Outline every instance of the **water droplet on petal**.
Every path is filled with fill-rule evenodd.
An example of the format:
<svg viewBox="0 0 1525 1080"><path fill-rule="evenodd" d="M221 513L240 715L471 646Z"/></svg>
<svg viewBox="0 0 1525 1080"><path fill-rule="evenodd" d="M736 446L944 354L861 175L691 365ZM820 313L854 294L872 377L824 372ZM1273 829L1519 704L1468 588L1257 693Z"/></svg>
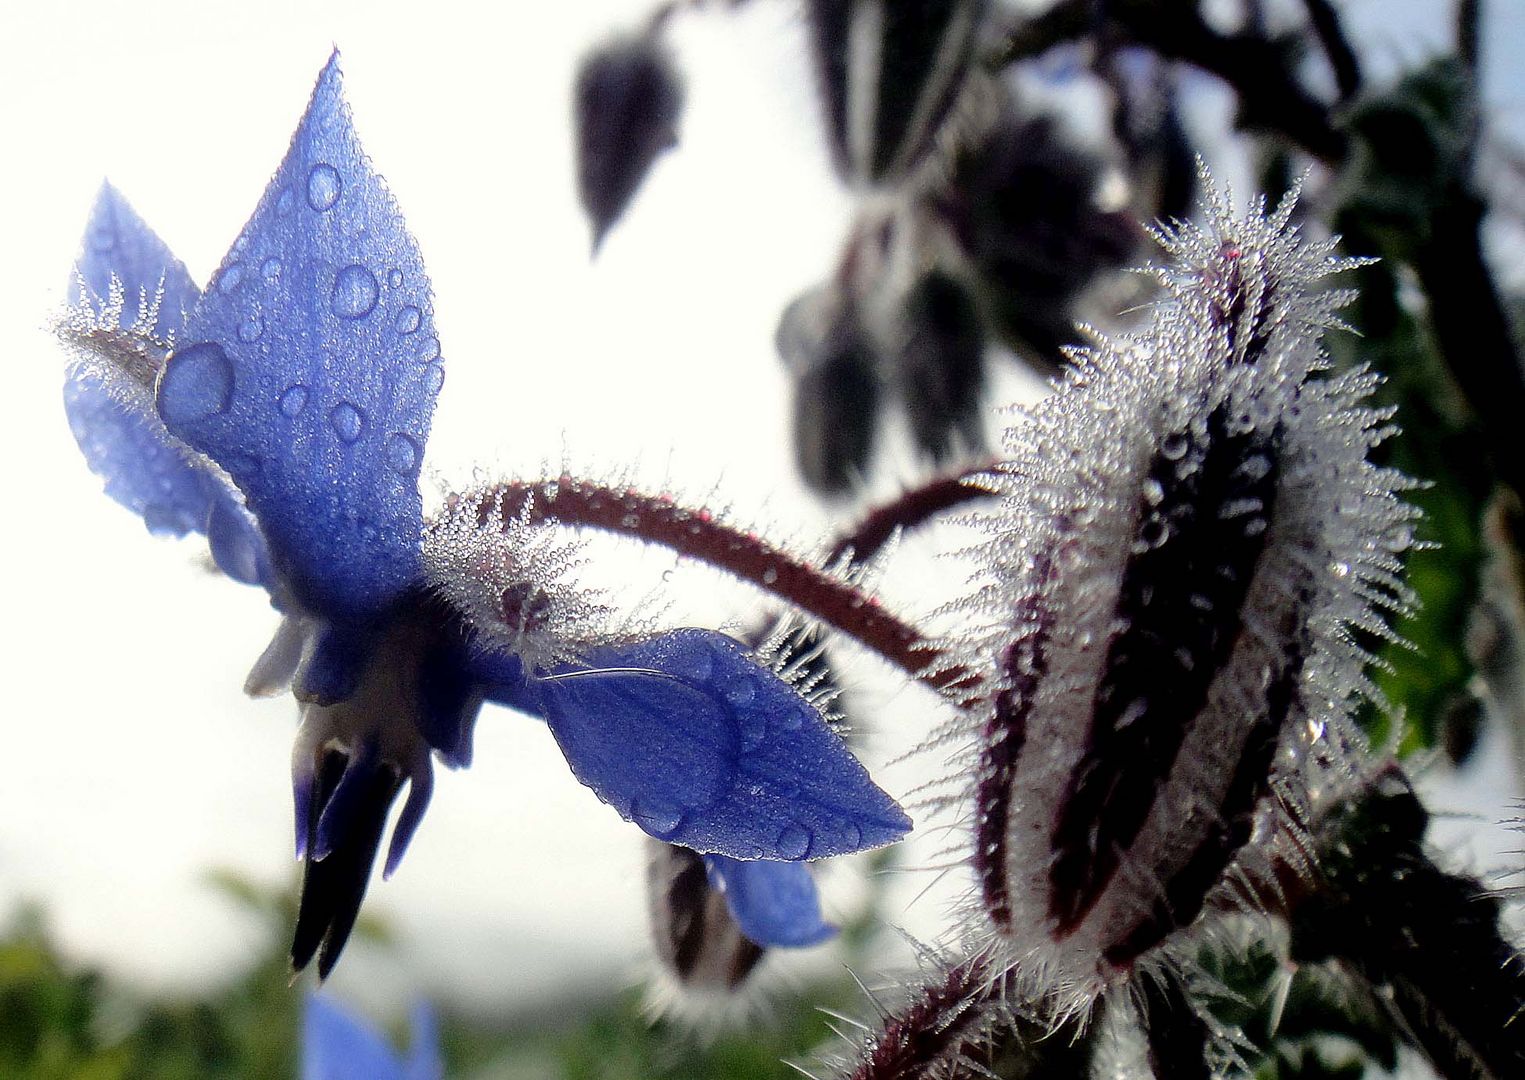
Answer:
<svg viewBox="0 0 1525 1080"><path fill-rule="evenodd" d="M749 753L759 748L765 739L767 730L766 716L760 712L749 712L742 715L740 719L741 749L742 753Z"/></svg>
<svg viewBox="0 0 1525 1080"><path fill-rule="evenodd" d="M309 394L308 388L300 384L294 384L283 391L278 400L278 408L283 415L289 418L295 418L301 414L307 405Z"/></svg>
<svg viewBox="0 0 1525 1080"><path fill-rule="evenodd" d="M393 470L402 476L409 477L416 475L419 470L422 456L421 448L416 440L404 433L393 433L388 438L385 449L388 463Z"/></svg>
<svg viewBox="0 0 1525 1080"><path fill-rule="evenodd" d="M276 209L278 214L282 216L289 215L294 207L295 199L290 187L282 190L277 200Z"/></svg>
<svg viewBox="0 0 1525 1080"><path fill-rule="evenodd" d="M264 320L258 311L250 311L240 323L237 331L240 341L247 343L252 343L257 341L261 336L264 330Z"/></svg>
<svg viewBox="0 0 1525 1080"><path fill-rule="evenodd" d="M341 440L347 443L354 443L362 434L365 424L365 418L362 412L353 404L341 401L329 411L329 424Z"/></svg>
<svg viewBox="0 0 1525 1080"><path fill-rule="evenodd" d="M357 319L369 314L375 307L379 296L379 286L373 273L362 265L352 264L340 270L336 276L332 294L332 306L335 313L342 318Z"/></svg>
<svg viewBox="0 0 1525 1080"><path fill-rule="evenodd" d="M400 270L394 268L388 272L388 283L391 288L395 289L400 287L403 281L403 275Z"/></svg>
<svg viewBox="0 0 1525 1080"><path fill-rule="evenodd" d="M1188 439L1184 433L1178 432L1172 432L1164 437L1161 443L1160 452L1167 460L1178 461L1184 457L1189 447Z"/></svg>
<svg viewBox="0 0 1525 1080"><path fill-rule="evenodd" d="M333 166L326 163L319 163L310 170L307 183L307 202L315 212L324 212L332 208L337 202L342 191L342 181L337 170Z"/></svg>
<svg viewBox="0 0 1525 1080"><path fill-rule="evenodd" d="M802 859L808 854L813 838L811 831L798 823L791 823L781 831L775 843L779 859L796 860Z"/></svg>
<svg viewBox="0 0 1525 1080"><path fill-rule="evenodd" d="M163 373L158 393L159 409L165 420L171 424L197 422L226 411L231 402L234 382L233 367L222 346L214 342L203 342L190 345L172 354Z"/></svg>
<svg viewBox="0 0 1525 1080"><path fill-rule="evenodd" d="M235 262L225 268L219 276L217 286L219 291L226 294L237 290L242 283L244 274L243 263Z"/></svg>
<svg viewBox="0 0 1525 1080"><path fill-rule="evenodd" d="M283 269L281 261L277 258L272 256L264 261L261 268L262 276L266 282L273 284L278 282Z"/></svg>
<svg viewBox="0 0 1525 1080"><path fill-rule="evenodd" d="M677 808L656 804L633 803L631 807L631 819L647 832L659 838L665 838L675 833L683 822L682 814Z"/></svg>
<svg viewBox="0 0 1525 1080"><path fill-rule="evenodd" d="M430 363L424 370L424 383L426 392L432 395L438 394L444 383L445 373L442 365Z"/></svg>
<svg viewBox="0 0 1525 1080"><path fill-rule="evenodd" d="M408 304L398 311L395 321L395 329L400 334L410 334L418 331L421 321L421 313L419 308Z"/></svg>

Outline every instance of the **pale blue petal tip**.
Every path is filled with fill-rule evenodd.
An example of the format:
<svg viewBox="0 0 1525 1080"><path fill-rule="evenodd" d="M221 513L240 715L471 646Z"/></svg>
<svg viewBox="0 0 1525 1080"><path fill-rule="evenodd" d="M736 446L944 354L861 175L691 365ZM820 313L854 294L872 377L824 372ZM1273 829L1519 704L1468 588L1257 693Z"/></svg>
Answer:
<svg viewBox="0 0 1525 1080"><path fill-rule="evenodd" d="M820 944L836 935L838 929L822 920L818 894L811 871L804 864L761 860L741 861L715 855L704 856L711 879L722 891L733 917L744 934L755 943L768 947L801 948Z"/></svg>
<svg viewBox="0 0 1525 1080"><path fill-rule="evenodd" d="M104 182L98 194L86 230L82 251L76 266L78 277L70 282L69 299L72 304L82 300L81 283L94 300L97 311L108 296L113 275L122 285L124 305L118 323L127 328L135 323L145 304L159 295L160 302L153 330L160 339L182 332L185 319L200 295L186 268L109 182Z"/></svg>
<svg viewBox="0 0 1525 1080"><path fill-rule="evenodd" d="M288 585L306 609L339 616L371 614L385 607L420 576L421 501L417 481L443 372L433 320L431 290L419 252L393 199L367 160L353 132L335 54L324 70L285 159L199 304L159 384L158 408L170 431L218 462L244 493Z"/></svg>
<svg viewBox="0 0 1525 1080"><path fill-rule="evenodd" d="M301 1071L302 1080L438 1080L442 1073L421 1071L413 1063L419 1055L419 1038L415 1033L415 1047L406 1064L373 1026L340 1006L323 994L312 994L307 997L304 1013ZM429 1038L435 1039L432 1022L427 1032ZM436 1046L432 1051L434 1062L438 1061Z"/></svg>
<svg viewBox="0 0 1525 1080"><path fill-rule="evenodd" d="M654 837L701 851L744 859L807 860L851 853L897 841L912 827L909 818L872 780L815 708L735 640L712 631L687 628L631 645L594 650L588 657L589 671L559 673L536 683L549 724L573 772L603 800Z"/></svg>

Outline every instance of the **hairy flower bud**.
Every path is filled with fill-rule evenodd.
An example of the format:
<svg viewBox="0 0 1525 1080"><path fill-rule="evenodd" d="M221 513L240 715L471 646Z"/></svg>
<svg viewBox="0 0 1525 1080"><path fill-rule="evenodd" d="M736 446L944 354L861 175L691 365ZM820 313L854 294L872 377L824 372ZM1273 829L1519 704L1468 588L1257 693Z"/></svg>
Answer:
<svg viewBox="0 0 1525 1080"><path fill-rule="evenodd" d="M1388 634L1376 608L1403 609L1410 598L1398 575L1416 513L1393 495L1406 481L1365 459L1385 434L1386 415L1363 403L1375 380L1367 373L1325 374L1318 339L1345 294L1312 291L1316 279L1351 265L1288 227L1291 200L1267 218L1258 205L1241 218L1214 199L1207 228L1184 227L1159 237L1175 262L1155 273L1171 295L1144 334L1077 353L1074 375L1010 434L1010 457L989 479L1001 507L985 516L984 585L966 604L989 619L976 661L987 674L987 698L969 736L974 865L982 914L1013 967L1084 1003L1129 973L1140 957L1193 920L1248 842L1266 808L1296 802L1297 782L1307 762L1342 759L1355 737L1347 716L1353 700L1368 689L1350 629Z"/></svg>

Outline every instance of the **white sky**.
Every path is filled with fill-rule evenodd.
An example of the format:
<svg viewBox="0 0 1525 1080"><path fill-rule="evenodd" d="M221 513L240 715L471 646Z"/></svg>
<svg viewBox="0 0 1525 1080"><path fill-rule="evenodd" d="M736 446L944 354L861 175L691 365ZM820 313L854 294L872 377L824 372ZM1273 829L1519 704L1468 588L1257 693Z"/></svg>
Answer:
<svg viewBox="0 0 1525 1080"><path fill-rule="evenodd" d="M600 474L638 462L643 476L703 494L711 488L777 536L810 535L824 520L791 475L785 381L770 345L778 308L830 266L850 208L825 166L791 4L758 0L740 16L686 16L677 29L690 91L681 151L661 163L593 266L573 194L566 102L575 59L593 42L645 9L626 0L500 5L349 3L77 2L0 8L0 193L8 210L0 269L0 339L12 343L13 419L1 429L13 574L2 648L10 695L0 787L0 912L21 898L41 899L70 951L152 983L183 986L217 975L252 946L251 929L197 879L207 866L230 866L272 883L291 873L288 757L295 712L289 700L247 702L238 688L276 621L261 597L202 571L190 545L159 542L101 493L73 444L59 406L63 356L43 327L61 296L91 200L107 175L204 282L249 213L283 153L318 71L337 42L359 135L400 201L432 276L448 374L427 459L446 479L468 480L473 463L528 475L546 458ZM367 908L394 921L402 945L383 957L353 947L336 980L361 995L404 985L491 1001L540 999L571 976L595 987L628 976L644 949L639 836L573 781L543 727L490 709L479 724L477 762L467 774L442 774L430 815L395 881L374 884ZM876 747L890 754L939 718L931 699L915 688L868 698L893 732ZM1363 0L1354 7L1389 56L1412 58L1424 37L1391 21L1398 6ZM739 610L704 589L687 591L672 621L725 619ZM951 572L907 551L912 587ZM928 934L939 911L927 900L907 920ZM636 575L641 592L657 585L665 563ZM1516 118L1521 97L1504 92L1500 107ZM1519 25L1523 3L1495 3ZM869 665L849 677L878 686Z"/></svg>

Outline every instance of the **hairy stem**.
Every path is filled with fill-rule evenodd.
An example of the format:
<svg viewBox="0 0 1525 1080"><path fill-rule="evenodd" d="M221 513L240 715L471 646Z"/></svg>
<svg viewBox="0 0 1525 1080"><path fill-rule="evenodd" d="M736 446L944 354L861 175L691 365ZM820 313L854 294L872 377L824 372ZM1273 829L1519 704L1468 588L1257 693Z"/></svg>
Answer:
<svg viewBox="0 0 1525 1080"><path fill-rule="evenodd" d="M499 513L503 521L553 522L563 526L598 529L662 547L727 573L773 595L853 639L913 677L957 699L974 684L974 676L961 669L938 665L939 653L915 628L888 611L875 599L842 578L773 545L755 533L737 529L704 510L689 510L668 497L608 486L569 476L553 479L495 484L473 496L478 523L487 526ZM853 535L873 541L884 525L877 517Z"/></svg>

